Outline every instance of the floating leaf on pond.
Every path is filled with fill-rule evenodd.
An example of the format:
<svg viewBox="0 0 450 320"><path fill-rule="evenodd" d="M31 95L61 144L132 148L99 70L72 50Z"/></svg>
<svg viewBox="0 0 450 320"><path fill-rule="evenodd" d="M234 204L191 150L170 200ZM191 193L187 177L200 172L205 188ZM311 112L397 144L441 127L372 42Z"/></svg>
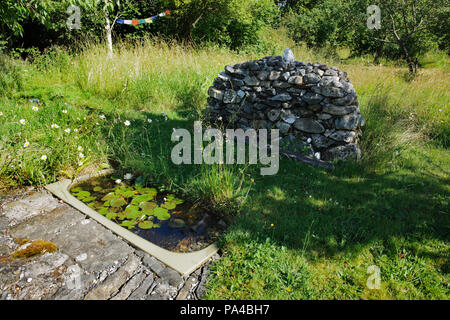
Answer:
<svg viewBox="0 0 450 320"><path fill-rule="evenodd" d="M97 197L93 196L91 197L87 197L82 199L83 202L88 203L86 202L91 202L97 199L95 198Z"/></svg>
<svg viewBox="0 0 450 320"><path fill-rule="evenodd" d="M108 193L108 194L104 196L101 200L104 201L108 201L116 198L117 196L113 193Z"/></svg>
<svg viewBox="0 0 450 320"><path fill-rule="evenodd" d="M132 205L131 205L127 207L126 206L125 213L127 217L127 218L132 219L137 219L143 214L139 211L139 207Z"/></svg>
<svg viewBox="0 0 450 320"><path fill-rule="evenodd" d="M133 191L129 190L125 191L122 195L123 197L128 198L135 196L135 193Z"/></svg>
<svg viewBox="0 0 450 320"><path fill-rule="evenodd" d="M103 190L103 188L99 186L97 186L93 188L93 191L98 192L102 192Z"/></svg>
<svg viewBox="0 0 450 320"><path fill-rule="evenodd" d="M133 229L135 226L137 222L133 220L126 220L121 223L121 226L126 227L129 229Z"/></svg>
<svg viewBox="0 0 450 320"><path fill-rule="evenodd" d="M169 202L165 202L165 203L161 205L161 207L166 209L171 210L175 208L176 206L176 204L174 202L170 201Z"/></svg>
<svg viewBox="0 0 450 320"><path fill-rule="evenodd" d="M141 202L139 205L143 212L147 214L151 214L151 213L157 206L158 205L154 202L149 201L147 202Z"/></svg>
<svg viewBox="0 0 450 320"><path fill-rule="evenodd" d="M128 216L126 212L122 211L117 214L117 219L119 220L123 220L127 218L128 218Z"/></svg>
<svg viewBox="0 0 450 320"><path fill-rule="evenodd" d="M140 193L143 195L147 194L148 195L155 196L157 194L157 190L154 188L143 188L139 190L139 194Z"/></svg>
<svg viewBox="0 0 450 320"><path fill-rule="evenodd" d="M117 213L115 212L110 212L112 211L108 212L106 215L106 219L107 218L111 220L116 218L117 217Z"/></svg>
<svg viewBox="0 0 450 320"><path fill-rule="evenodd" d="M142 229L150 229L154 227L154 226L153 222L149 220L144 220L146 221L139 222L138 227Z"/></svg>
<svg viewBox="0 0 450 320"><path fill-rule="evenodd" d="M99 214L105 215L109 212L107 208L100 208L98 211Z"/></svg>
<svg viewBox="0 0 450 320"><path fill-rule="evenodd" d="M167 220L169 219L171 215L169 214L167 209L159 207L158 207L153 210L153 214L160 220Z"/></svg>
<svg viewBox="0 0 450 320"><path fill-rule="evenodd" d="M149 194L143 194L145 195L141 195L134 197L132 201L131 200L131 204L135 204L138 205L143 202L150 201L148 200L153 200L154 196Z"/></svg>
<svg viewBox="0 0 450 320"><path fill-rule="evenodd" d="M82 188L80 187L76 187L74 189L73 187L70 191L72 192L70 193L76 193L82 191Z"/></svg>
<svg viewBox="0 0 450 320"><path fill-rule="evenodd" d="M120 207L128 203L122 198L115 198L110 201L110 206L113 207Z"/></svg>

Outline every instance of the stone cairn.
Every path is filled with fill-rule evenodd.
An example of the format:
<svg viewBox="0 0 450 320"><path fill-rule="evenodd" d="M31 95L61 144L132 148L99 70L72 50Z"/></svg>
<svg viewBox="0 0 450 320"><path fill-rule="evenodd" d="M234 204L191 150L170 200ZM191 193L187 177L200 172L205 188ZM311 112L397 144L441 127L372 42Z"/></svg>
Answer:
<svg viewBox="0 0 450 320"><path fill-rule="evenodd" d="M293 141L297 139L311 150L310 154L321 160L346 159L360 160L361 154L359 144L361 133L360 127L364 125L364 120L361 114L355 90L346 73L337 68L318 63L307 63L294 61L292 53L288 48L290 55L280 56L272 56L237 64L233 66L227 65L214 81L208 92L208 106L205 114L206 120L216 125L222 124L228 127L247 129L279 129L280 137Z"/></svg>

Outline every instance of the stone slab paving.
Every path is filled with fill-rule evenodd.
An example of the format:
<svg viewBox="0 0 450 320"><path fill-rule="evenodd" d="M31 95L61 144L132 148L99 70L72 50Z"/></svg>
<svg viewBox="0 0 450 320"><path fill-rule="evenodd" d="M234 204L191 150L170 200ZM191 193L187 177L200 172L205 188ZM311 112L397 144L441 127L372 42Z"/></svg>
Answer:
<svg viewBox="0 0 450 320"><path fill-rule="evenodd" d="M206 264L185 278L150 255L136 248L95 221L54 197L45 190L30 189L22 193L0 197L0 300L45 299L126 300L192 300L201 298L204 293L208 274L208 266L211 261L220 258L217 254ZM27 244L21 246L17 243L20 239L43 240L53 242L59 248L53 253L47 252L28 258L12 258L11 254L18 249L26 248Z"/></svg>

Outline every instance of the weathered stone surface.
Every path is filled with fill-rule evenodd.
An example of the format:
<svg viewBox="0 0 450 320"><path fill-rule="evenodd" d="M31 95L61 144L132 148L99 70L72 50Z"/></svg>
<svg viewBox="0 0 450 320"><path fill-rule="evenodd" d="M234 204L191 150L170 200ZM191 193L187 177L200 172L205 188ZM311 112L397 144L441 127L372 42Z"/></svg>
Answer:
<svg viewBox="0 0 450 320"><path fill-rule="evenodd" d="M283 135L288 133L291 127L288 123L280 121L276 123L276 127L279 129L281 134L283 134Z"/></svg>
<svg viewBox="0 0 450 320"><path fill-rule="evenodd" d="M316 105L320 103L323 99L323 95L322 97L320 94L309 92L307 92L302 98L305 102L309 104Z"/></svg>
<svg viewBox="0 0 450 320"><path fill-rule="evenodd" d="M289 83L297 85L302 85L303 83L303 77L301 76L291 76L288 81Z"/></svg>
<svg viewBox="0 0 450 320"><path fill-rule="evenodd" d="M218 76L213 84L216 89L225 91L231 87L235 91L240 93L235 97L230 94L229 98L225 99L226 103L215 103L209 99L207 110L210 111L212 122L219 117L224 117L224 121L237 128L278 128L282 136L294 134L300 137L302 141L310 140L315 149L311 151L318 155L324 160L329 160L328 156L335 155L326 151L333 147L352 143L357 145L362 135L360 128L364 123L359 107L355 90L346 73L335 67L330 67L320 63L307 63L295 61L288 63L279 56L253 60L225 67L225 72Z"/></svg>
<svg viewBox="0 0 450 320"><path fill-rule="evenodd" d="M285 122L289 124L293 124L295 122L296 118L296 117L290 110L282 109L281 110L281 119Z"/></svg>
<svg viewBox="0 0 450 320"><path fill-rule="evenodd" d="M150 273L142 282L136 290L132 292L130 296L126 299L131 300L140 300L144 298L147 294L150 288L154 282L154 277L152 273Z"/></svg>
<svg viewBox="0 0 450 320"><path fill-rule="evenodd" d="M331 145L335 143L335 141L324 136L320 134L313 134L312 137L312 144L317 148L327 148L331 146Z"/></svg>
<svg viewBox="0 0 450 320"><path fill-rule="evenodd" d="M346 145L339 146L329 149L327 152L329 153L329 157L333 159L346 160L352 160L356 161L360 160L361 156L361 151L358 145L354 144L348 144Z"/></svg>
<svg viewBox="0 0 450 320"><path fill-rule="evenodd" d="M45 211L51 211L60 205L56 199L51 196L47 191L43 191L41 192L37 192L22 199L12 202L7 203L3 206L2 211L3 215L10 221L10 225L14 225L20 222L37 215Z"/></svg>
<svg viewBox="0 0 450 320"><path fill-rule="evenodd" d="M313 73L308 73L303 77L303 81L307 84L315 84L319 83L321 79L320 78L319 76Z"/></svg>
<svg viewBox="0 0 450 320"><path fill-rule="evenodd" d="M145 279L146 275L144 272L139 272L130 279L111 300L124 300L128 298L134 290L138 288L138 287L142 282Z"/></svg>
<svg viewBox="0 0 450 320"><path fill-rule="evenodd" d="M277 80L281 75L282 74L278 71L271 71L269 75L269 79L270 81Z"/></svg>
<svg viewBox="0 0 450 320"><path fill-rule="evenodd" d="M145 256L142 263L148 267L159 276L161 276L161 272L166 268L165 265L155 258L151 256Z"/></svg>
<svg viewBox="0 0 450 320"><path fill-rule="evenodd" d="M45 239L49 239L55 236L57 232L81 221L85 219L85 216L69 206L64 204L57 207L51 211L48 211L42 214L36 215L25 221L10 228L9 233L13 238L28 238L34 240L45 238Z"/></svg>
<svg viewBox="0 0 450 320"><path fill-rule="evenodd" d="M234 103L236 102L236 98L237 96L236 91L232 90L226 90L224 94L223 95L223 102L226 103Z"/></svg>
<svg viewBox="0 0 450 320"><path fill-rule="evenodd" d="M222 101L223 99L224 92L213 87L210 87L208 91L208 95L213 98L217 100Z"/></svg>
<svg viewBox="0 0 450 320"><path fill-rule="evenodd" d="M104 270L118 262L125 260L128 255L134 250L120 239L95 221L89 221L89 223L82 223L86 220L84 220L66 229L66 232L59 234L54 238L49 240L56 244L58 248L73 258L84 256L78 263L83 269L90 273Z"/></svg>
<svg viewBox="0 0 450 320"><path fill-rule="evenodd" d="M275 101L279 101L283 102L291 100L293 98L287 93L283 93L279 94L269 99Z"/></svg>
<svg viewBox="0 0 450 320"><path fill-rule="evenodd" d="M171 286L176 287L177 287L184 282L183 278L181 277L179 273L174 270L169 268L165 268L160 274L160 277L166 279Z"/></svg>
<svg viewBox="0 0 450 320"><path fill-rule="evenodd" d="M252 76L248 76L244 78L244 81L247 86L257 86L261 83L260 82L256 77Z"/></svg>
<svg viewBox="0 0 450 320"><path fill-rule="evenodd" d="M335 132L328 136L332 139L336 141L342 141L348 143L349 143L353 142L356 136L356 133L353 131L335 131Z"/></svg>
<svg viewBox="0 0 450 320"><path fill-rule="evenodd" d="M197 277L193 276L190 276L186 281L184 285L177 295L176 300L185 300L198 283L198 281Z"/></svg>
<svg viewBox="0 0 450 320"><path fill-rule="evenodd" d="M85 296L85 300L105 300L109 298L114 292L118 291L123 284L136 272L140 264L139 259L133 254L131 254L128 259L125 265L120 268L119 270L109 277L102 283L100 284L92 290Z"/></svg>
<svg viewBox="0 0 450 320"><path fill-rule="evenodd" d="M270 121L274 122L278 120L280 115L281 111L280 109L273 109L269 111L268 110L267 116Z"/></svg>
<svg viewBox="0 0 450 320"><path fill-rule="evenodd" d="M264 81L268 79L270 73L266 70L261 70L263 71L258 72L257 77L259 80Z"/></svg>
<svg viewBox="0 0 450 320"><path fill-rule="evenodd" d="M348 115L338 118L336 118L335 123L336 130L337 129L352 130L356 128L357 127L362 126L364 125L364 121L363 117L359 114L350 114L352 115Z"/></svg>
<svg viewBox="0 0 450 320"><path fill-rule="evenodd" d="M294 127L299 130L304 132L311 133L322 133L326 130L325 129L322 124L319 123L319 122L312 119L306 118L299 118L301 119L297 119L294 123Z"/></svg>
<svg viewBox="0 0 450 320"><path fill-rule="evenodd" d="M358 107L354 106L335 106L331 104L326 104L323 108L323 112L333 115L342 116L356 111Z"/></svg>

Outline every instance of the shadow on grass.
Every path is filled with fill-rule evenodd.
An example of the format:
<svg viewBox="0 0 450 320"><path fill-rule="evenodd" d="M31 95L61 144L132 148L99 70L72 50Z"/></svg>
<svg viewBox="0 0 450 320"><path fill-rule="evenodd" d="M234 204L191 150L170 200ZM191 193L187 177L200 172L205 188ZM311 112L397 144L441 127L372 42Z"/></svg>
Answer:
<svg viewBox="0 0 450 320"><path fill-rule="evenodd" d="M247 170L245 183L250 183L250 177L255 181L245 204L229 229L228 234L243 232L249 234L249 238L234 237L234 241L250 241L264 242L268 237L278 245L303 252L306 256L310 255L331 257L340 252L357 255L366 245L382 241L385 248L399 251L392 239L397 238L408 239L408 243L431 241L449 241L449 217L445 203L448 196L448 179L423 171L415 173L413 165L406 169L390 173L379 174L366 170L362 164L341 164L333 171L313 168L291 160L281 159L279 173L273 176L259 176L259 168L252 166ZM206 165L174 165L170 157L171 150L175 143L170 140L173 128L185 128L192 132L194 117L191 113L188 120L165 120L163 115L147 113L128 115L114 113L106 117L117 119L115 124L102 130L111 150L111 163L119 170L145 175L149 184L165 186L168 190L183 191L186 197L201 195L201 191L188 188L193 179L198 177ZM447 253L428 253L432 255L448 259ZM126 119L132 123L128 127L123 124ZM180 111L187 109L180 105ZM204 202L210 201L205 195ZM153 119L150 124L146 119Z"/></svg>

